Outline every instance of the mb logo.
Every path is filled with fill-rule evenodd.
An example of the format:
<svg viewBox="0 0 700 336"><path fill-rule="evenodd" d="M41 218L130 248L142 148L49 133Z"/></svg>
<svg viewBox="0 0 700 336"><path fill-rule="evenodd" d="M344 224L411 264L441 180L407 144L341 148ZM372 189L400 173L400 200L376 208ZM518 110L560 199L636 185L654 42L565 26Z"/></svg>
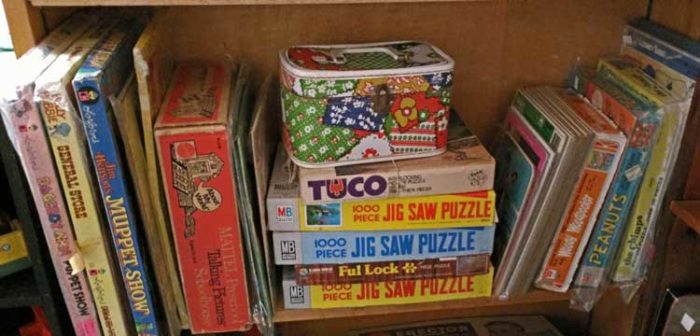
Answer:
<svg viewBox="0 0 700 336"><path fill-rule="evenodd" d="M282 260L296 260L296 252L295 241L281 241L281 256Z"/></svg>
<svg viewBox="0 0 700 336"><path fill-rule="evenodd" d="M289 292L290 298L290 302L293 304L305 304L304 289L302 286L290 286L290 294Z"/></svg>
<svg viewBox="0 0 700 336"><path fill-rule="evenodd" d="M293 220L293 208L290 206L278 206L276 216L277 214L277 219L280 221L289 221Z"/></svg>

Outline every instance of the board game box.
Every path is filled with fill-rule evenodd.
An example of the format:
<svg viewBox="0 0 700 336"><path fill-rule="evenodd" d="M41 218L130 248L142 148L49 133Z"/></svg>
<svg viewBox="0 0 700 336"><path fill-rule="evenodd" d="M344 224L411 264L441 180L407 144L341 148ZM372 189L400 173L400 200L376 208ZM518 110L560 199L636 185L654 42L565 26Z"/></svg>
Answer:
<svg viewBox="0 0 700 336"><path fill-rule="evenodd" d="M367 262L394 261L462 256L467 255L488 254L492 253L495 226L449 229L416 230L396 231L358 231L336 232L273 232L273 246L276 264L281 265L312 264L333 264Z"/></svg>
<svg viewBox="0 0 700 336"><path fill-rule="evenodd" d="M74 331L78 335L85 336L100 335L100 327L92 296L82 266L81 256L74 237L65 201L62 194L39 109L34 100L34 83L37 78L70 44L81 36L96 22L97 18L79 12L51 33L41 42L22 56L15 67L18 71L15 77L7 73L8 78L13 78L17 85L7 92L3 92L0 106L3 121L11 141L20 158L48 246L51 259Z"/></svg>
<svg viewBox="0 0 700 336"><path fill-rule="evenodd" d="M171 221L171 227L176 246L183 286L189 312L190 329L196 333L206 333L247 330L251 322L241 233L239 219L230 134L233 125L229 125L230 101L237 101L231 97L232 85L236 70L223 63L192 63L179 63L155 125L155 137Z"/></svg>
<svg viewBox="0 0 700 336"><path fill-rule="evenodd" d="M297 284L294 275L293 269L289 267L284 270L282 286L284 301L284 305L286 309L357 307L380 305L407 304L484 297L490 296L493 276L493 266L486 274L470 276L377 282L367 282L351 284L342 284L303 286Z"/></svg>
<svg viewBox="0 0 700 336"><path fill-rule="evenodd" d="M290 164L285 152L280 151L275 161L267 198L268 227L272 231L361 231L384 230L427 229L484 226L494 225L495 217L495 193L490 191L456 194L361 200L315 204L305 204L299 197L299 183L290 179L283 165Z"/></svg>
<svg viewBox="0 0 700 336"><path fill-rule="evenodd" d="M145 18L136 16L124 19L101 40L89 54L77 73L72 83L75 92L101 195L100 200L109 225L126 293L128 305L138 333L142 335L159 335L159 330L153 298L154 287L151 286L143 252L142 238L139 227L140 223L132 201L132 192L127 177L128 173L121 152L117 129L113 122L113 110L107 98L121 91L133 66L131 50L144 25Z"/></svg>
<svg viewBox="0 0 700 336"><path fill-rule="evenodd" d="M493 189L495 161L476 136L470 133L463 137L448 141L446 152L432 157L398 161L325 168L299 168L299 184L302 200L307 204L323 203L363 199L425 196L482 191Z"/></svg>
<svg viewBox="0 0 700 336"><path fill-rule="evenodd" d="M390 281L451 277L483 274L488 272L490 263L490 254L485 254L447 258L412 260L369 263L339 264L295 265L295 277L298 285L318 285L352 283Z"/></svg>
<svg viewBox="0 0 700 336"><path fill-rule="evenodd" d="M108 31L116 24L117 20L105 19L92 30L73 43L36 81L35 94L39 104L63 190L71 219L88 277L89 284L94 297L103 332L107 335L120 335L128 333L129 323L121 297L124 289L120 286L121 278L118 270L113 268L113 261L109 243L104 239L103 228L107 227L96 200L99 192L90 172L89 155L79 113L76 106L71 80L89 52Z"/></svg>

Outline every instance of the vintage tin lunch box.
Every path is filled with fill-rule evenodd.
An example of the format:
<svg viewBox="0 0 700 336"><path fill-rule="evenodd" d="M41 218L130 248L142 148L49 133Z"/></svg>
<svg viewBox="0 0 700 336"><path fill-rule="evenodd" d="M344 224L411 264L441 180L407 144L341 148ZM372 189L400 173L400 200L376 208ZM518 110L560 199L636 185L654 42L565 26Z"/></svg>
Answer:
<svg viewBox="0 0 700 336"><path fill-rule="evenodd" d="M436 47L423 42L404 41L396 42L368 44L316 46L296 46L280 51L281 75L281 98L284 123L283 140L291 158L300 166L311 168L422 157L443 153L446 148L452 74L454 63L452 59Z"/></svg>

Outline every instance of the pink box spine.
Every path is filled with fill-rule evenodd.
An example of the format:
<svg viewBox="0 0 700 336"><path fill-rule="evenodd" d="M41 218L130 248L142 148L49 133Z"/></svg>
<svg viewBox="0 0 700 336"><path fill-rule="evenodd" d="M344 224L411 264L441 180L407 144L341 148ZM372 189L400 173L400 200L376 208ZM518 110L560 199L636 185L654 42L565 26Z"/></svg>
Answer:
<svg viewBox="0 0 700 336"><path fill-rule="evenodd" d="M88 336L101 334L93 299L83 271L73 274L73 267L80 264L80 256L72 230L71 225L50 152L41 117L32 97L33 90L28 86L17 91L19 99L9 103L2 112L6 126L26 174L37 210L60 286L76 335Z"/></svg>

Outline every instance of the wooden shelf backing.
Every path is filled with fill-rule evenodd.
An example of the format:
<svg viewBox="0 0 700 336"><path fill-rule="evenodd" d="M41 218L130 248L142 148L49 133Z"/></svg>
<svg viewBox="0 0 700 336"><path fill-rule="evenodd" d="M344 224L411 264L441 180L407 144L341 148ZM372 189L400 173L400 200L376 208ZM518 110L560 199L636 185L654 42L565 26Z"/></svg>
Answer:
<svg viewBox="0 0 700 336"><path fill-rule="evenodd" d="M561 302L565 302L569 300L568 294L563 294L540 290L534 290L526 295L508 300L500 300L494 297L436 302L399 305L390 305L352 308L317 309L284 309L281 297L278 301L278 305L274 315L274 322L279 323L285 322L306 321L325 319L348 318L371 316L390 315L406 313L424 312L444 310L461 310L491 307L502 307L522 305Z"/></svg>
<svg viewBox="0 0 700 336"><path fill-rule="evenodd" d="M697 233L700 235L700 201L673 201L671 204L671 211L681 220Z"/></svg>
<svg viewBox="0 0 700 336"><path fill-rule="evenodd" d="M474 2L493 1L491 0L31 0L33 5L42 7L51 6L202 6L225 5L290 5L313 4L351 4L374 3L416 3L439 2Z"/></svg>
<svg viewBox="0 0 700 336"><path fill-rule="evenodd" d="M0 278L0 308L12 308L29 306L42 305L42 299L40 295L31 269L26 269L2 278Z"/></svg>

